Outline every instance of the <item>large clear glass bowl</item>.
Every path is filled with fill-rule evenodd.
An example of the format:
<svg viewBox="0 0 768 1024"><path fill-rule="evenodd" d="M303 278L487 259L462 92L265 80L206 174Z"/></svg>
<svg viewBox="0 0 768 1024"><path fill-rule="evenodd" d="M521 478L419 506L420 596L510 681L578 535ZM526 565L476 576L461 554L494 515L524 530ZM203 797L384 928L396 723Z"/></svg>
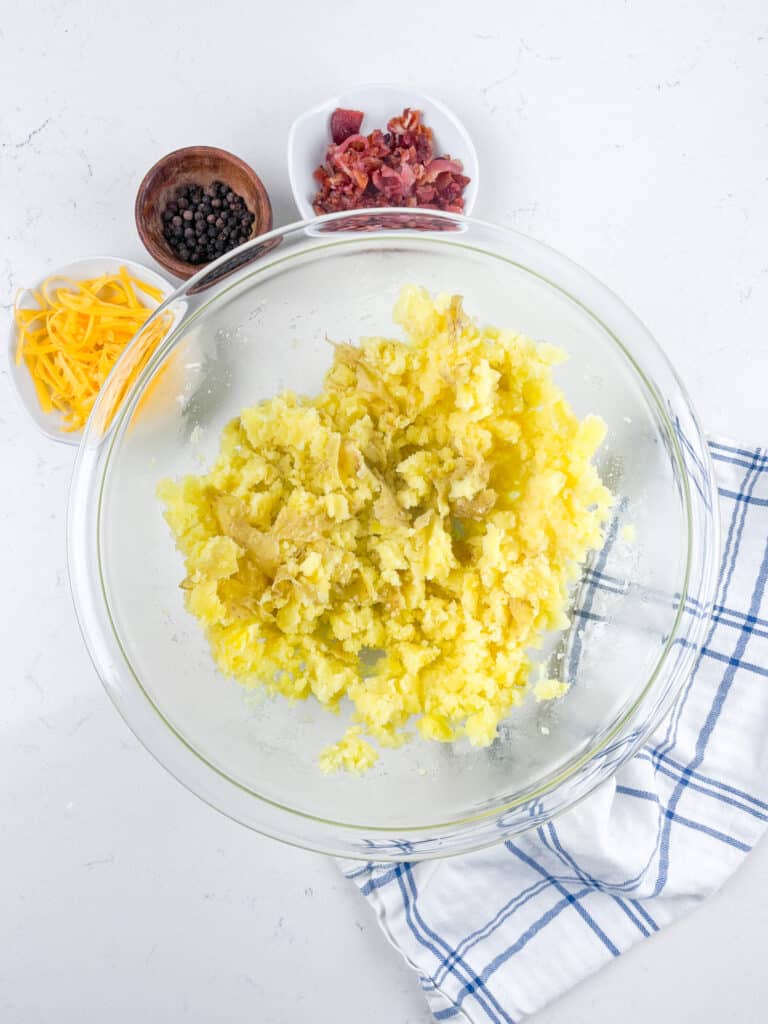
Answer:
<svg viewBox="0 0 768 1024"><path fill-rule="evenodd" d="M136 735L172 774L211 805L262 833L326 853L370 859L415 859L473 850L537 825L582 799L631 755L670 706L696 659L713 600L718 547L715 493L707 446L685 391L663 353L637 318L606 288L563 256L520 234L457 216L411 213L405 227L401 214L339 215L276 230L188 281L155 315L171 314L175 326L127 391L125 367L106 384L83 437L73 478L69 526L70 573L78 615L94 663L114 703ZM215 457L222 427L242 409L285 388L310 395L318 391L332 355L327 339L356 341L361 335L392 335L391 311L398 291L407 282L461 294L471 315L564 346L571 358L555 374L577 414L598 413L609 429L598 459L603 476L618 497L605 548L595 556L572 595L571 629L551 637L541 653L548 672L572 684L563 700L538 704L532 698L512 712L489 749L415 741L388 752L365 777L321 774L317 752L340 736L346 721L312 703L260 698L217 671L199 625L185 609L179 584L185 573L155 491L161 478L199 472Z"/></svg>

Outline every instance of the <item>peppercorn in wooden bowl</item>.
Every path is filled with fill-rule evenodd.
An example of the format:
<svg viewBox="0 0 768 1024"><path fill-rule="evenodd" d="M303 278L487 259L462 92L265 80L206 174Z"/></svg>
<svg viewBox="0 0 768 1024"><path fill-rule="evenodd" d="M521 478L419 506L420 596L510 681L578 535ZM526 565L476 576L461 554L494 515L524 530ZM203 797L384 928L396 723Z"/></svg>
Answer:
<svg viewBox="0 0 768 1024"><path fill-rule="evenodd" d="M266 189L258 176L244 161L227 151L212 147L192 146L171 152L156 163L146 174L140 185L135 202L135 216L138 233L151 256L175 277L187 279L209 263L272 228L272 208ZM233 260L233 267L227 262L209 283L226 275L240 262Z"/></svg>

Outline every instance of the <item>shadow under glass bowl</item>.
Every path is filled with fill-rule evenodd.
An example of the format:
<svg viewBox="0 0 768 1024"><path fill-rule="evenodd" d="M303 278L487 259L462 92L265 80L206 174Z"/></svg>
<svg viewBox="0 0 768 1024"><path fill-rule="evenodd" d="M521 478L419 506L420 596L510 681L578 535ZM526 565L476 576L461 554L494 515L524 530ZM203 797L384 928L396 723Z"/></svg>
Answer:
<svg viewBox="0 0 768 1024"><path fill-rule="evenodd" d="M198 290L199 274L170 297L164 308L184 312L129 392L113 421L99 416L99 404L110 402L108 381L83 437L73 478L68 533L70 573L78 616L93 661L114 703L140 740L180 781L216 808L262 833L308 848L347 857L384 860L415 859L471 851L536 826L580 801L632 754L671 705L690 673L707 624L714 595L719 548L715 491L707 447L686 393L664 355L640 322L608 289L567 259L524 235L448 214L408 212L425 231L401 228L402 211L390 211L370 231L338 233L358 214L343 214L282 228L243 247L262 245L262 253L211 290ZM347 715L333 716L314 703L263 699L217 672L202 631L183 605L183 567L155 492L160 479L204 471L217 453L221 429L244 408L285 389L317 394L331 357L327 341L393 334L392 307L402 284L463 294L470 315L565 347L571 358L554 372L577 415L600 414L609 432L597 459L602 476L618 497L605 546L593 558L571 598L571 628L553 636L541 655L547 671L572 685L563 700L514 708L489 749L415 741L384 753L366 777L321 775L317 752L341 736ZM623 526L632 526L635 540L623 540Z"/></svg>

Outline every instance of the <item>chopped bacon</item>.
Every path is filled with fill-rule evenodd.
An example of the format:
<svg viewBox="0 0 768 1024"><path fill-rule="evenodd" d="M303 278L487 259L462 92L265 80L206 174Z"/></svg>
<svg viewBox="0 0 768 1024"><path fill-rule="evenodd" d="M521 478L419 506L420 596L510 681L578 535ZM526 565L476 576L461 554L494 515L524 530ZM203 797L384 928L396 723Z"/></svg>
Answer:
<svg viewBox="0 0 768 1024"><path fill-rule="evenodd" d="M432 130L422 123L421 111L408 108L388 121L386 134L377 129L366 136L359 133L363 118L362 112L338 109L331 116L332 142L327 151L325 163L314 170L314 177L319 187L313 202L314 211L319 214L349 210L382 207L423 207L461 213L464 208L463 193L470 179L464 175L461 162L448 156L434 156Z"/></svg>
<svg viewBox="0 0 768 1024"><path fill-rule="evenodd" d="M410 164L405 163L398 169L385 165L375 170L371 177L372 183L387 199L391 200L390 205L401 205L408 197L416 180L416 176Z"/></svg>
<svg viewBox="0 0 768 1024"><path fill-rule="evenodd" d="M444 157L442 158L436 158L430 161L426 168L426 172L423 180L428 182L433 181L441 174L446 173L453 175L460 175L463 169L462 165L459 161Z"/></svg>
<svg viewBox="0 0 768 1024"><path fill-rule="evenodd" d="M421 112L410 108L405 108L402 114L391 118L388 123L388 131L394 134L401 135L407 132L417 132L420 128L431 135L431 130L421 124Z"/></svg>
<svg viewBox="0 0 768 1024"><path fill-rule="evenodd" d="M342 144L349 136L358 134L364 117L364 112L350 109L338 108L332 113L330 125L332 139L334 144Z"/></svg>

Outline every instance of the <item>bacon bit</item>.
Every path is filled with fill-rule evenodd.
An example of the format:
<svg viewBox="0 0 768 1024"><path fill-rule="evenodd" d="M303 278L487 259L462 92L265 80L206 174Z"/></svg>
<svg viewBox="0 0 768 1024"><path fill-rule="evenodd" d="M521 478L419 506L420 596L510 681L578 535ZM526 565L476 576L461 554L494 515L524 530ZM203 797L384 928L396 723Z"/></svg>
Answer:
<svg viewBox="0 0 768 1024"><path fill-rule="evenodd" d="M319 187L312 206L317 214L381 207L418 207L460 213L464 210L463 193L470 179L464 175L462 163L447 156L434 157L432 130L423 124L421 111L406 108L401 115L389 119L386 134L376 129L367 136L359 134L363 116L361 112L338 108L331 117L332 144L328 148L325 163L315 170L314 177Z"/></svg>
<svg viewBox="0 0 768 1024"><path fill-rule="evenodd" d="M351 109L337 108L331 116L330 126L332 139L334 144L341 144L351 135L355 135L359 132L364 116L363 112Z"/></svg>

